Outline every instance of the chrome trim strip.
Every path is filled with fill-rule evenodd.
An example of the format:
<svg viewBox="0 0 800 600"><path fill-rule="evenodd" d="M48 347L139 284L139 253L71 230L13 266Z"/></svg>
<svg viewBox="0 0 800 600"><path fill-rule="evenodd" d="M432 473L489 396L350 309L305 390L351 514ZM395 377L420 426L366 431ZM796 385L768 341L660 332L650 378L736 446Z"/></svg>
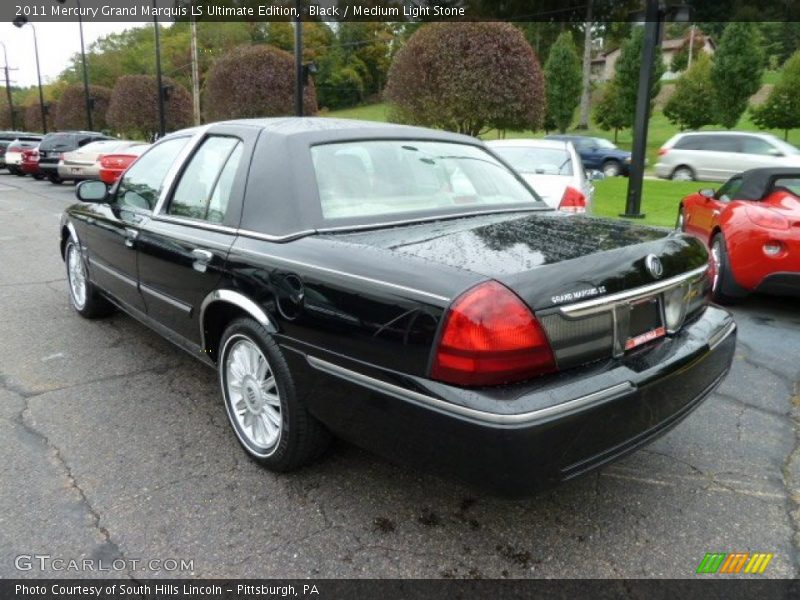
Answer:
<svg viewBox="0 0 800 600"><path fill-rule="evenodd" d="M203 300L200 307L199 321L201 344L202 349L207 349L206 345L204 321L207 308L212 304L216 302L226 302L237 306L245 311L264 327L271 332L277 331L269 317L264 310L259 307L255 302L239 292L233 290L221 289L210 292Z"/></svg>
<svg viewBox="0 0 800 600"><path fill-rule="evenodd" d="M666 280L618 293L558 307L559 311L564 315L570 317L579 317L598 312L611 309L614 305L622 302L634 300L659 293L693 279L698 278L704 274L708 267L706 265Z"/></svg>
<svg viewBox="0 0 800 600"><path fill-rule="evenodd" d="M282 242L289 241L317 233L317 230L311 229L299 231L283 235L273 235L245 229L239 229L238 232L240 236L261 240L275 242Z"/></svg>
<svg viewBox="0 0 800 600"><path fill-rule="evenodd" d="M503 425L530 425L604 403L636 389L632 382L625 382L549 407L518 414L498 414L465 407L407 389L339 366L312 356L306 356L307 362L314 368L329 374L384 394L417 404L422 404L443 412L454 414L482 422Z"/></svg>
<svg viewBox="0 0 800 600"><path fill-rule="evenodd" d="M425 291L368 277L345 272L296 260L268 254L244 248L237 248L238 251L281 262L342 276L347 277L361 281L399 290L412 295L422 296L426 298L433 299L448 304L450 303L451 298Z"/></svg>
<svg viewBox="0 0 800 600"><path fill-rule="evenodd" d="M735 322L731 322L724 328L714 333L710 338L708 343L709 347L709 350L713 350L721 344L728 337L736 330L737 326Z"/></svg>
<svg viewBox="0 0 800 600"><path fill-rule="evenodd" d="M139 285L141 291L154 297L180 310L190 316L192 312L192 306L188 304L176 299L153 288L141 283Z"/></svg>
<svg viewBox="0 0 800 600"><path fill-rule="evenodd" d="M173 223L190 227L226 233L234 235L238 234L238 230L227 226L210 223L205 221L176 217L164 214L154 214L151 220L161 222Z"/></svg>
<svg viewBox="0 0 800 600"><path fill-rule="evenodd" d="M95 259L90 258L88 259L90 266L94 266L114 277L133 287L137 287L137 281L119 272L114 269L103 264L99 262Z"/></svg>
<svg viewBox="0 0 800 600"><path fill-rule="evenodd" d="M499 209L489 209L482 211L476 211L426 217L418 217L413 219L409 219L367 224L320 228L316 229L316 233L331 233L351 231L356 231L368 229L376 229L411 224L423 223L434 221L446 220L471 216L482 216L494 214L540 212L554 211L555 210L545 205L544 207L517 208Z"/></svg>

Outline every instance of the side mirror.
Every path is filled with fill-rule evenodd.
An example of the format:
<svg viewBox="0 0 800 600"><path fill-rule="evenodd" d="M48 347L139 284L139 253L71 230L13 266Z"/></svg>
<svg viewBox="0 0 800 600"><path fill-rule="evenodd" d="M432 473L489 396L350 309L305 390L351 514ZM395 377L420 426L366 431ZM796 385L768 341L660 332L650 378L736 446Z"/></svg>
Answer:
<svg viewBox="0 0 800 600"><path fill-rule="evenodd" d="M75 192L77 197L81 202L94 203L102 203L107 201L108 195L108 187L102 181L92 180L80 182L78 185Z"/></svg>
<svg viewBox="0 0 800 600"><path fill-rule="evenodd" d="M590 181L598 181L602 180L606 177L603 172L598 170L586 170L586 178Z"/></svg>
<svg viewBox="0 0 800 600"><path fill-rule="evenodd" d="M711 199L715 198L717 192L713 189L701 189L698 193L707 199Z"/></svg>

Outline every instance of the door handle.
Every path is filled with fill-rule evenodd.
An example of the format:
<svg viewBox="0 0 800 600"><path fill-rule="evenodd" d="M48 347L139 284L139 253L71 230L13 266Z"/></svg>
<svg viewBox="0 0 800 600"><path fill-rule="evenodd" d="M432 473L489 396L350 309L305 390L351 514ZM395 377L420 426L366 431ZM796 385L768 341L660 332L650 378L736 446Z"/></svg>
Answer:
<svg viewBox="0 0 800 600"><path fill-rule="evenodd" d="M134 248L135 242L139 235L139 231L131 228L125 228L125 246L129 248Z"/></svg>
<svg viewBox="0 0 800 600"><path fill-rule="evenodd" d="M199 262L207 263L211 261L213 257L213 253L207 250L201 249L194 249L191 253L194 258Z"/></svg>

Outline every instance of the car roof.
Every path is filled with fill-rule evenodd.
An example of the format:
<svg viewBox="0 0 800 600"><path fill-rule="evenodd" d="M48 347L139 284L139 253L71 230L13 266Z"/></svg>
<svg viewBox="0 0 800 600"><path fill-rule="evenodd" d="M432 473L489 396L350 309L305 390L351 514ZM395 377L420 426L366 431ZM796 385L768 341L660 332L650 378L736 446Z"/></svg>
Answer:
<svg viewBox="0 0 800 600"><path fill-rule="evenodd" d="M746 131L709 130L707 131L681 132L675 137L691 137L705 135L720 135L724 136L735 135L743 135L761 137L776 137L769 133Z"/></svg>
<svg viewBox="0 0 800 600"><path fill-rule="evenodd" d="M740 175L743 181L741 188L736 193L734 198L744 200L759 200L769 193L770 189L776 180L780 178L800 178L800 168L784 167L770 167L768 168L759 168L747 170Z"/></svg>
<svg viewBox="0 0 800 600"><path fill-rule="evenodd" d="M568 145L572 143L568 140L554 139L543 139L531 138L529 139L508 139L487 141L487 145L491 147L532 147L539 148L568 149Z"/></svg>
<svg viewBox="0 0 800 600"><path fill-rule="evenodd" d="M399 138L419 138L468 143L482 143L475 138L466 135L420 127L384 122L322 117L276 117L274 118L242 119L223 121L177 131L164 137L194 133L207 127L231 125L258 128L273 135L285 137L300 137L327 139L336 138L338 133L344 138L356 139L362 136L367 139L372 137Z"/></svg>

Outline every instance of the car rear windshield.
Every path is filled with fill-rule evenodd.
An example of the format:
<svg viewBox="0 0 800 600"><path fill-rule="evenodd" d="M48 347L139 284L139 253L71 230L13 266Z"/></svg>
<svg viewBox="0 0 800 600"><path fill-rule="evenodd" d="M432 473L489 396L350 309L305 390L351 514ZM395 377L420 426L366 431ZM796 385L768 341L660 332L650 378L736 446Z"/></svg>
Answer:
<svg viewBox="0 0 800 600"><path fill-rule="evenodd" d="M524 174L537 174L570 176L574 175L572 159L568 151L564 149L535 147L494 147L495 152L505 160L517 171Z"/></svg>
<svg viewBox="0 0 800 600"><path fill-rule="evenodd" d="M345 219L392 216L408 213L432 214L500 208L548 208L545 204L506 167L484 149L471 145L447 142L403 140L335 143L314 146L311 150L323 217L327 219Z"/></svg>

